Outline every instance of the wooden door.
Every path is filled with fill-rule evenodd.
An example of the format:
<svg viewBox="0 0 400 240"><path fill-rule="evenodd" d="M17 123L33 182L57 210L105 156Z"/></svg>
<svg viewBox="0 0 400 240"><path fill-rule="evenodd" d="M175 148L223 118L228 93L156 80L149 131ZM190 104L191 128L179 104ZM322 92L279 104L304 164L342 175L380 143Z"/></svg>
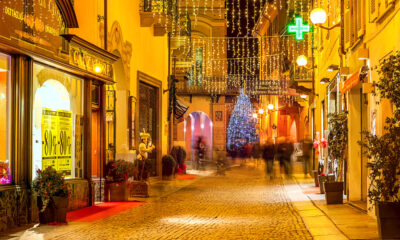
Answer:
<svg viewBox="0 0 400 240"><path fill-rule="evenodd" d="M100 167L100 154L100 138L101 140L100 133L100 111L96 110L92 111L92 176L93 178L97 178L101 177L100 172L101 174Z"/></svg>
<svg viewBox="0 0 400 240"><path fill-rule="evenodd" d="M142 132L144 128L151 136L151 139L150 139L157 149L158 146L156 144L158 139L157 138L156 124L157 120L157 114L160 114L156 111L157 107L157 88L141 82L140 81L139 88L139 131ZM156 155L156 151L153 151L147 155L151 163L151 168L150 172L151 176L156 176L157 172Z"/></svg>

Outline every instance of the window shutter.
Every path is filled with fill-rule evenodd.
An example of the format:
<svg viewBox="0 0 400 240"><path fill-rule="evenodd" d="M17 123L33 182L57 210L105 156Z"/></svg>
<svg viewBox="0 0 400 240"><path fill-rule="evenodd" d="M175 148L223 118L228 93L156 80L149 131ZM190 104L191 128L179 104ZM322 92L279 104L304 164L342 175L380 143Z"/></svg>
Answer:
<svg viewBox="0 0 400 240"><path fill-rule="evenodd" d="M350 16L350 11L349 9L345 9L344 18L344 45L346 49L350 47L351 43L351 23L350 19L351 15Z"/></svg>
<svg viewBox="0 0 400 240"><path fill-rule="evenodd" d="M381 17L382 17L394 6L395 0L379 0L377 7L378 13L378 20L379 22Z"/></svg>
<svg viewBox="0 0 400 240"><path fill-rule="evenodd" d="M369 0L369 14L370 22L371 22L375 21L378 16L378 0Z"/></svg>
<svg viewBox="0 0 400 240"><path fill-rule="evenodd" d="M357 0L357 36L358 38L362 37L365 33L365 1L361 0Z"/></svg>

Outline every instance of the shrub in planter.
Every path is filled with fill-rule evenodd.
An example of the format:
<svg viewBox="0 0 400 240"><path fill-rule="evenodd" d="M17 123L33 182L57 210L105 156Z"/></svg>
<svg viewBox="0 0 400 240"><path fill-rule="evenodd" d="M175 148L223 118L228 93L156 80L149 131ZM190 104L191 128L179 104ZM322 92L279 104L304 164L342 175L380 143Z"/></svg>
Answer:
<svg viewBox="0 0 400 240"><path fill-rule="evenodd" d="M379 80L375 85L378 90L379 97L389 99L394 106L393 116L386 118L384 129L384 134L380 136L367 132L366 131L364 141L359 143L364 147L369 161L366 166L370 169L369 179L370 177L370 184L368 190L368 197L371 204L374 204L377 216L379 235L384 239L396 239L400 238L400 200L399 196L400 182L399 183L400 175L400 52L390 55L381 62L378 68Z"/></svg>
<svg viewBox="0 0 400 240"><path fill-rule="evenodd" d="M40 223L47 223L56 221L62 223L66 222L66 209L68 205L69 191L66 183L62 174L57 172L55 169L50 166L44 170L37 169L36 176L32 184L32 190L36 193L38 197L39 219Z"/></svg>
<svg viewBox="0 0 400 240"><path fill-rule="evenodd" d="M176 167L177 166L176 161L171 155L164 155L162 158L162 175L166 177L172 176Z"/></svg>
<svg viewBox="0 0 400 240"><path fill-rule="evenodd" d="M177 167L176 172L179 173L186 174L186 167L185 162L186 156L186 152L184 148L180 146L174 146L171 151L171 156L175 159L177 163Z"/></svg>
<svg viewBox="0 0 400 240"><path fill-rule="evenodd" d="M325 189L324 186L325 186L324 184L328 182L334 182L335 180L335 176L331 174L326 175L323 173L322 173L318 176L318 180L319 184L318 184L320 188L320 193L323 194L325 193Z"/></svg>
<svg viewBox="0 0 400 240"><path fill-rule="evenodd" d="M137 169L133 163L122 160L113 161L109 162L106 166L106 197L107 201L118 202L128 201L129 192L129 188L128 179L138 174Z"/></svg>
<svg viewBox="0 0 400 240"><path fill-rule="evenodd" d="M115 160L117 161L112 161L107 164L106 167L106 179L108 183L121 183L126 182L129 178L130 177L134 177L137 173L135 165L133 163L125 161L126 160Z"/></svg>
<svg viewBox="0 0 400 240"><path fill-rule="evenodd" d="M333 113L328 115L330 128L331 129L328 136L328 154L330 159L338 161L338 171L337 182L328 182L324 183L325 196L327 204L343 204L343 166L345 158L348 141L348 128L347 123L348 121L347 112L341 112L339 113Z"/></svg>

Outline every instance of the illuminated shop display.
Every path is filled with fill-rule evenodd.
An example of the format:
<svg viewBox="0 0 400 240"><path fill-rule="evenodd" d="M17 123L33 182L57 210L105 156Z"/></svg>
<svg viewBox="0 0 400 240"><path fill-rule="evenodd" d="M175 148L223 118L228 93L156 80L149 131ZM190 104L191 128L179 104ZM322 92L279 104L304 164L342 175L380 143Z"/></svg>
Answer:
<svg viewBox="0 0 400 240"><path fill-rule="evenodd" d="M44 169L50 166L54 167L57 171L61 171L67 178L82 177L82 134L83 132L81 123L83 118L83 80L62 72L38 64L34 64L34 87L33 128L33 171L40 169Z"/></svg>
<svg viewBox="0 0 400 240"><path fill-rule="evenodd" d="M0 54L0 112L3 114L0 114L0 185L5 184L10 184L12 179L11 172L11 163L9 147L10 139L10 109L9 78L9 57L4 55Z"/></svg>

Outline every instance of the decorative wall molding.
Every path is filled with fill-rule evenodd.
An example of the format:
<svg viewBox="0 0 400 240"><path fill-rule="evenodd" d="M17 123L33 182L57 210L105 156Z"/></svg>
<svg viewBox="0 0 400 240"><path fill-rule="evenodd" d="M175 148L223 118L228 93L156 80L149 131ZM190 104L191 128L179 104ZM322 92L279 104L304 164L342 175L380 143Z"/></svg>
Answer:
<svg viewBox="0 0 400 240"><path fill-rule="evenodd" d="M116 50L120 53L125 73L125 80L128 84L129 87L130 85L130 63L132 55L132 45L129 41L124 41L123 37L122 30L118 21L114 21L114 23L112 24L110 32L108 34L107 44L107 48L109 52L112 52Z"/></svg>

